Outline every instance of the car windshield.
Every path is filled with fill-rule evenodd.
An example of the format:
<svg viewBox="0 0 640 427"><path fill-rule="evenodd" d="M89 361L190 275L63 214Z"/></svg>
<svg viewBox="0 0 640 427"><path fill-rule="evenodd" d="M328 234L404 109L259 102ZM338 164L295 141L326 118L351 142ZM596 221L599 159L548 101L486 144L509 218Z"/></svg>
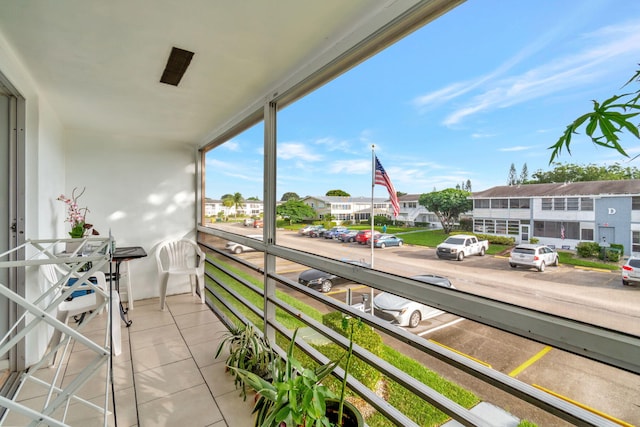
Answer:
<svg viewBox="0 0 640 427"><path fill-rule="evenodd" d="M446 243L460 245L460 244L464 244L465 240L466 239L461 238L457 238L451 237L447 239L446 238Z"/></svg>
<svg viewBox="0 0 640 427"><path fill-rule="evenodd" d="M513 249L514 254L515 253L529 254L533 254L535 253L535 249L529 248L523 248L517 247Z"/></svg>

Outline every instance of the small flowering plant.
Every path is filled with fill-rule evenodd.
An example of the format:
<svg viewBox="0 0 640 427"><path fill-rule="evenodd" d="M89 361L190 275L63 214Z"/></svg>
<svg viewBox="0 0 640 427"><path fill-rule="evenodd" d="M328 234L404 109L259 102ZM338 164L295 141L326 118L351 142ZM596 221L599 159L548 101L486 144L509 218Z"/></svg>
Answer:
<svg viewBox="0 0 640 427"><path fill-rule="evenodd" d="M85 187L79 194L75 195L78 189L74 188L72 192L72 196L70 199L64 195L60 195L57 199L63 202L67 205L67 217L64 221L71 223L71 230L68 234L73 238L80 238L84 236L86 232L92 229L92 224L86 223L86 215L89 211L88 207L79 208L77 201L85 192ZM98 234L94 230L92 234Z"/></svg>

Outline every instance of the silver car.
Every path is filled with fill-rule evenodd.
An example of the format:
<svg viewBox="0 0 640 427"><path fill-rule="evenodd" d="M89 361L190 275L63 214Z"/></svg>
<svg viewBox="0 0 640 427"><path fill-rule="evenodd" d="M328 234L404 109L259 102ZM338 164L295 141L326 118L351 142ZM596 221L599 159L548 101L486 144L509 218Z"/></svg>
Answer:
<svg viewBox="0 0 640 427"><path fill-rule="evenodd" d="M640 285L640 258L631 256L622 268L622 281L623 285L628 286L632 284L636 284Z"/></svg>
<svg viewBox="0 0 640 427"><path fill-rule="evenodd" d="M388 321L398 326L406 326L410 328L414 328L418 326L421 321L432 318L444 313L442 310L398 296L386 292L382 292L375 296L373 302L374 312L375 316ZM429 274L410 277L412 279L438 286L454 289L456 289L447 278Z"/></svg>
<svg viewBox="0 0 640 427"><path fill-rule="evenodd" d="M548 246L535 244L519 244L511 252L509 259L509 264L513 269L519 266L532 267L536 268L540 272L544 271L546 266L549 265L558 266L559 260L557 252Z"/></svg>

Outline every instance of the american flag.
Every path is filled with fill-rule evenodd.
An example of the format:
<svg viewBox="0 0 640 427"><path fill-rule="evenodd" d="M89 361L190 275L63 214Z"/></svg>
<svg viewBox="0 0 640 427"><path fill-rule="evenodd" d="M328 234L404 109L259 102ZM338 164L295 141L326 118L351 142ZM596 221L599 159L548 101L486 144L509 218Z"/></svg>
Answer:
<svg viewBox="0 0 640 427"><path fill-rule="evenodd" d="M382 185L386 187L388 191L393 209L394 213L394 217L398 217L400 208L396 192L390 179L388 175L378 159L375 155L375 185Z"/></svg>
<svg viewBox="0 0 640 427"><path fill-rule="evenodd" d="M561 225L561 231L560 229L561 239L564 240L565 238L565 230L564 225Z"/></svg>

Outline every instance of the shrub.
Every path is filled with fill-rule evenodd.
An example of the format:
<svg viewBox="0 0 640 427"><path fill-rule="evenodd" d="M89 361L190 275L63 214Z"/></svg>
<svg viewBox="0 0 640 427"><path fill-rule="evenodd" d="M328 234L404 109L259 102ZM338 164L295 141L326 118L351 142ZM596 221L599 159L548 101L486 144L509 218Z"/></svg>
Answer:
<svg viewBox="0 0 640 427"><path fill-rule="evenodd" d="M618 249L620 253L620 254L624 254L624 245L615 243L611 243L610 246L613 249Z"/></svg>
<svg viewBox="0 0 640 427"><path fill-rule="evenodd" d="M599 256L600 252L600 245L596 242L579 242L576 246L576 251L579 256L584 258L595 257Z"/></svg>
<svg viewBox="0 0 640 427"><path fill-rule="evenodd" d="M620 259L620 253L617 249L613 248L607 248L605 251L604 257L606 261L614 262L618 262Z"/></svg>
<svg viewBox="0 0 640 427"><path fill-rule="evenodd" d="M531 244L535 244L539 243L539 239L534 237L531 237L529 240L529 241Z"/></svg>
<svg viewBox="0 0 640 427"><path fill-rule="evenodd" d="M377 225L390 225L394 222L389 218L388 217L381 215L377 215L375 216L374 217L374 224Z"/></svg>

